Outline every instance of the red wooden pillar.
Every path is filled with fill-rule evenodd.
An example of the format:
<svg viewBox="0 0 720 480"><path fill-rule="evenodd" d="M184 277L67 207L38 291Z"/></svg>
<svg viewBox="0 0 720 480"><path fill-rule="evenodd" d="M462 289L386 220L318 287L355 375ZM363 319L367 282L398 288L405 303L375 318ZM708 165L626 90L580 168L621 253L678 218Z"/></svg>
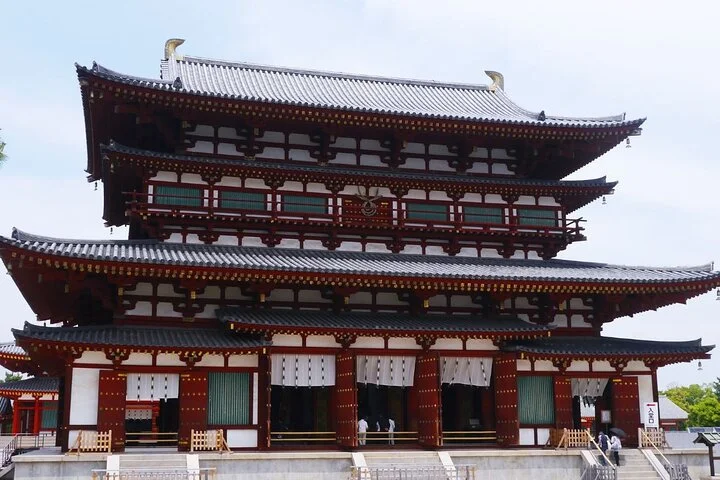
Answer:
<svg viewBox="0 0 720 480"><path fill-rule="evenodd" d="M12 431L13 435L20 433L21 423L20 399L13 399L13 414Z"/></svg>
<svg viewBox="0 0 720 480"><path fill-rule="evenodd" d="M127 378L125 373L108 370L100 371L99 382L98 412L97 423L97 430L102 432L112 430L112 444L111 448L113 452L119 452L124 451L125 445L125 406L127 387Z"/></svg>
<svg viewBox="0 0 720 480"><path fill-rule="evenodd" d="M481 412L482 430L495 430L495 411L494 390L492 387L481 387Z"/></svg>
<svg viewBox="0 0 720 480"><path fill-rule="evenodd" d="M554 380L555 414L555 428L561 429L564 428L572 429L574 425L573 418L573 399L572 392L571 381L568 377L556 376Z"/></svg>
<svg viewBox="0 0 720 480"><path fill-rule="evenodd" d="M517 365L515 355L511 353L502 353L495 357L494 377L496 410L496 433L498 445L506 446L517 445L519 441L518 393L517 390Z"/></svg>
<svg viewBox="0 0 720 480"><path fill-rule="evenodd" d="M334 416L336 423L336 441L338 445L349 448L353 448L358 446L357 424L358 420L356 362L354 353L347 349L336 355L335 403L335 411Z"/></svg>
<svg viewBox="0 0 720 480"><path fill-rule="evenodd" d="M612 422L613 426L623 429L627 435L624 442L627 447L637 447L638 443L637 430L640 426L640 419L639 394L637 377L621 377L621 379L612 379Z"/></svg>
<svg viewBox="0 0 720 480"><path fill-rule="evenodd" d="M270 448L271 444L271 370L271 366L270 355L266 353L259 354L258 371L258 396L257 400L258 404L258 441L257 439L258 448L264 450Z"/></svg>
<svg viewBox="0 0 720 480"><path fill-rule="evenodd" d="M207 427L208 385L208 376L207 372L187 372L180 375L179 398L179 408L180 414L179 418L178 447L178 451L189 451L191 440L191 430L206 431Z"/></svg>
<svg viewBox="0 0 720 480"><path fill-rule="evenodd" d="M441 423L441 383L439 367L439 356L437 352L427 352L418 356L416 361L415 376L415 384L417 395L418 439L420 445L433 448L442 446Z"/></svg>
<svg viewBox="0 0 720 480"><path fill-rule="evenodd" d="M35 396L34 408L33 425L33 434L38 435L40 431L41 425L42 412L41 405L40 397Z"/></svg>

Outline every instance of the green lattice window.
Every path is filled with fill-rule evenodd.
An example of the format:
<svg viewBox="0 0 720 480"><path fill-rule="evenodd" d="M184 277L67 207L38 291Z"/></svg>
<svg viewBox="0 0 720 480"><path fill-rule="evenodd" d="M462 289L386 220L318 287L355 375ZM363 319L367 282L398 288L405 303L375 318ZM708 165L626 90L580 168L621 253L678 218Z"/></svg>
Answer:
<svg viewBox="0 0 720 480"><path fill-rule="evenodd" d="M518 401L519 421L521 425L546 425L554 423L554 405L553 378L548 376L523 376L517 377L518 389Z"/></svg>
<svg viewBox="0 0 720 480"><path fill-rule="evenodd" d="M488 207L466 206L463 207L464 217L464 221L470 223L502 224L504 223L503 207Z"/></svg>
<svg viewBox="0 0 720 480"><path fill-rule="evenodd" d="M219 198L220 200L219 204L221 208L226 208L248 210L267 210L267 205L266 196L264 193L252 192L242 192L221 190Z"/></svg>
<svg viewBox="0 0 720 480"><path fill-rule="evenodd" d="M208 425L246 425L250 423L250 373L237 373L211 372L208 377L209 383L208 408Z"/></svg>
<svg viewBox="0 0 720 480"><path fill-rule="evenodd" d="M553 227L557 226L557 218L555 210L537 209L517 209L518 220L518 224L522 225L543 226Z"/></svg>
<svg viewBox="0 0 720 480"><path fill-rule="evenodd" d="M322 197L299 195L283 195L281 208L283 212L304 213L327 214L328 208L327 198Z"/></svg>
<svg viewBox="0 0 720 480"><path fill-rule="evenodd" d="M448 205L435 204L416 202L410 202L406 203L406 218L410 220L431 220L448 221Z"/></svg>
<svg viewBox="0 0 720 480"><path fill-rule="evenodd" d="M58 402L54 401L42 401L41 425L41 429L45 430L50 429L57 429L57 410Z"/></svg>
<svg viewBox="0 0 720 480"><path fill-rule="evenodd" d="M164 185L156 185L154 188L154 204L164 205L199 207L202 205L203 190L200 188L174 186Z"/></svg>

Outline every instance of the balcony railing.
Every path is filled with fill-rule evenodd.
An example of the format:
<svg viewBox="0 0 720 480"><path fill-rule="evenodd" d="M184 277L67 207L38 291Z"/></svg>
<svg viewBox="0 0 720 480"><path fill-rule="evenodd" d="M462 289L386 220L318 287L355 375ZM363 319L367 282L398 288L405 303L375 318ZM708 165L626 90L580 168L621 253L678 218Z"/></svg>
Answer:
<svg viewBox="0 0 720 480"><path fill-rule="evenodd" d="M177 470L167 469L138 469L113 471L111 470L92 470L92 480L214 480L216 477L216 468L200 468L198 469Z"/></svg>
<svg viewBox="0 0 720 480"><path fill-rule="evenodd" d="M270 434L271 445L275 446L279 446L283 445L287 446L310 445L335 444L336 440L336 432L332 431L271 431Z"/></svg>
<svg viewBox="0 0 720 480"><path fill-rule="evenodd" d="M443 444L483 443L493 444L497 442L496 431L492 430L467 430L463 431L442 431Z"/></svg>
<svg viewBox="0 0 720 480"><path fill-rule="evenodd" d="M458 465L452 466L430 465L417 465L413 464L409 465L397 464L398 465L376 466L369 466L363 467L355 466L351 467L351 480L394 480L398 479L409 480L474 480L476 467L472 465Z"/></svg>
<svg viewBox="0 0 720 480"><path fill-rule="evenodd" d="M144 217L155 214L167 215L178 218L197 216L223 218L253 223L295 224L300 223L354 227L395 228L421 231L431 229L438 231L452 231L470 234L475 233L496 234L500 233L519 234L537 234L551 236L580 237L584 229L581 224L584 219L565 219L561 208L556 206L518 206L503 204L484 204L430 200L380 200L369 205L350 195L341 195L334 197L307 193L305 201L296 199L300 194L292 193L292 200L283 201L282 194L271 194L264 190L261 200L256 199L224 201L220 195L221 190L216 189L213 195L190 196L186 195L150 194L131 192L127 194L129 211ZM202 193L208 190L197 189Z"/></svg>

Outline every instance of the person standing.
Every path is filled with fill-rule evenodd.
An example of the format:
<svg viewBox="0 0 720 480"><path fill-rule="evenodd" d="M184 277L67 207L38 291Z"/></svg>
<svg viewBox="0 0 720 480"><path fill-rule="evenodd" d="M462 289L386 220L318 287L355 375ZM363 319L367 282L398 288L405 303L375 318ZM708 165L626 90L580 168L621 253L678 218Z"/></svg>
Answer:
<svg viewBox="0 0 720 480"><path fill-rule="evenodd" d="M616 466L620 466L619 463L619 452L622 448L621 441L617 435L613 435L610 441L610 448L612 452L614 461Z"/></svg>
<svg viewBox="0 0 720 480"><path fill-rule="evenodd" d="M394 435L395 428L395 424L394 420L390 417L389 416L387 420L388 422L388 441L390 445L394 445L395 444Z"/></svg>
<svg viewBox="0 0 720 480"><path fill-rule="evenodd" d="M606 465L605 458L607 454L609 447L609 440L606 434L601 431L598 437L598 445L601 450L603 454L600 459L601 464Z"/></svg>
<svg viewBox="0 0 720 480"><path fill-rule="evenodd" d="M366 418L362 417L358 422L358 441L359 445L366 445L366 440L368 425Z"/></svg>

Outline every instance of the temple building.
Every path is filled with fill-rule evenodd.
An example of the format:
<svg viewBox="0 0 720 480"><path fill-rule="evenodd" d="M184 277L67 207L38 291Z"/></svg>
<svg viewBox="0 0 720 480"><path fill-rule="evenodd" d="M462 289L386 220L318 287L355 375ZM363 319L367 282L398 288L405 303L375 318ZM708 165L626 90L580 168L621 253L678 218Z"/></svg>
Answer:
<svg viewBox="0 0 720 480"><path fill-rule="evenodd" d="M711 265L683 268L625 266L554 259L573 242L586 240L578 209L612 192L617 183L604 179L562 180L639 132L644 119L564 117L521 109L506 93L502 74L488 71L491 85L455 84L281 68L184 56L178 49L181 39L166 43L159 79L130 76L96 65L77 68L86 126L88 181L102 183L103 219L108 227L129 226L128 240L71 240L14 230L0 241L0 258L40 322L13 330L18 355L34 367L35 383L53 378L56 396L41 390L16 394L24 413L16 419L38 430L55 420L59 445L68 450L82 431L112 432L112 451L156 444L189 450L192 431L220 432L231 449L346 448L399 445L432 448L454 446L542 446L556 429L581 427L581 402L594 403L598 424L624 429L632 446L641 423L640 404L658 399L657 369L665 365L708 358L711 348L699 340L663 342L601 336L605 323L687 300L720 286L720 275ZM370 425L366 434L357 432L361 417Z"/></svg>

